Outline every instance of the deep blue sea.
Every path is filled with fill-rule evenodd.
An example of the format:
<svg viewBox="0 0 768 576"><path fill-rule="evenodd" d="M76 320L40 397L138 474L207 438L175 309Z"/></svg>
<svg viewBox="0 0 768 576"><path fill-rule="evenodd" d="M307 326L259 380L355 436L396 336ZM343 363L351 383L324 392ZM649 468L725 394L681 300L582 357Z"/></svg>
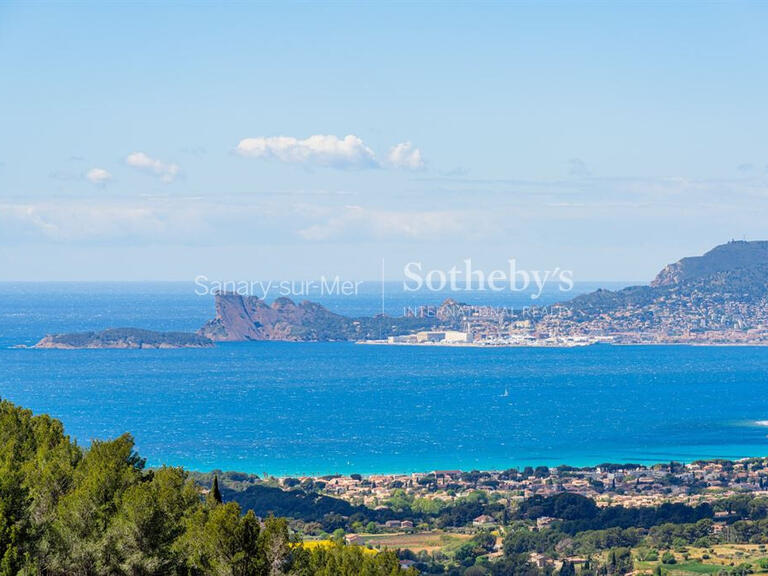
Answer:
<svg viewBox="0 0 768 576"><path fill-rule="evenodd" d="M758 423L768 420L768 348L659 346L655 347L596 346L572 349L406 347L310 343L234 343L201 350L97 350L69 351L16 349L17 344L31 344L47 333L132 326L163 330L194 330L213 315L213 298L195 295L192 284L5 284L0 284L0 397L61 419L80 444L130 431L150 465L171 464L198 470L228 469L277 475L427 471L435 469L497 469L542 464L588 465L609 461L652 462L722 457L735 458L768 454L768 428ZM336 311L353 315L380 312L381 288L372 284L356 297L317 297ZM404 306L439 303L447 294L401 294L396 285L386 287L384 303L389 314L400 314ZM459 300L509 306L531 304L525 294L457 294ZM562 299L562 294L545 293L538 303ZM594 284L577 284L577 291L592 290Z"/></svg>

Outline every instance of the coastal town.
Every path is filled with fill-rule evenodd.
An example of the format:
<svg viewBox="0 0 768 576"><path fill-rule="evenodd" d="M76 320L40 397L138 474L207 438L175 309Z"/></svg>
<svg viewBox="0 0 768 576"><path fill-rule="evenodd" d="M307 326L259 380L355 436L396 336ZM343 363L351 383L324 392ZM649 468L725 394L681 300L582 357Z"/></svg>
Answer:
<svg viewBox="0 0 768 576"><path fill-rule="evenodd" d="M536 308L532 307L516 309L460 304L450 299L438 307L423 306L411 313L417 318L437 318L437 327L410 334L389 336L386 341L366 341L372 343L417 345L571 347L598 344L698 344L763 345L768 343L768 302L751 303L741 302L698 302L678 297L663 300L664 306L654 301L643 306L632 306L624 310L593 314L587 318L570 304Z"/></svg>
<svg viewBox="0 0 768 576"><path fill-rule="evenodd" d="M669 502L692 505L715 501L740 493L768 493L768 458L753 458L735 461L721 460L658 464L649 467L632 464L605 464L595 467L579 468L564 466L551 468L544 466L496 471L437 470L428 473L360 475L339 475L299 478L300 482L312 481L323 494L373 508L384 506L399 494L449 503L476 491L484 491L491 499L504 498L510 502L521 501L537 496L547 497L563 493L577 494L594 500L598 506L622 506L632 508L654 506ZM294 478L281 478L280 483L285 487L292 485ZM477 519L477 524L496 524L495 519Z"/></svg>
<svg viewBox="0 0 768 576"><path fill-rule="evenodd" d="M275 507L294 518L290 526L318 545L333 539L374 552L395 548L403 568L415 567L425 574L460 574L472 565L489 569L493 563L514 560L529 574L565 574L569 564L577 567L576 574L593 574L589 565L605 563L609 574L646 573L667 574L677 562L681 572L699 573L697 567L716 573L749 559L754 573L768 553L762 533L768 508L768 457L736 460L705 460L686 463L671 462L649 466L607 463L592 467L542 466L496 471L438 470L412 474L336 475L280 478L223 474L229 497L269 515ZM611 568L613 554L626 558L623 566ZM196 478L204 486L211 481L211 475Z"/></svg>
<svg viewBox="0 0 768 576"><path fill-rule="evenodd" d="M662 269L650 284L630 286L616 291L600 289L562 302L544 306L502 307L464 304L450 298L438 306L424 306L406 311L406 316L416 320L431 320L433 325L415 333L390 335L386 342L390 344L427 344L493 346L545 346L568 347L603 343L626 344L768 345L768 263L768 242L732 241L716 247L701 256L684 258Z"/></svg>
<svg viewBox="0 0 768 576"><path fill-rule="evenodd" d="M439 306L423 306L406 311L406 317L421 319L431 318L436 322L437 328L407 334L390 336L385 340L363 342L409 345L474 346L550 347L572 347L615 342L613 337L604 335L596 330L594 334L583 334L576 330L542 329L536 324L539 318L557 316L560 312L560 307L525 308L499 307L463 304L449 298Z"/></svg>

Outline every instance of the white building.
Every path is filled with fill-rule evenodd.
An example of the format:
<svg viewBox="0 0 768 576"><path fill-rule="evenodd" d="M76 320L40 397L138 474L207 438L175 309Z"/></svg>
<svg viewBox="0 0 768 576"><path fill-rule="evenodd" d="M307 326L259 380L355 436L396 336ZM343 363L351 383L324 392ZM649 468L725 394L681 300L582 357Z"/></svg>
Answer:
<svg viewBox="0 0 768 576"><path fill-rule="evenodd" d="M454 331L446 331L444 341L448 343L468 343L472 342L473 338L471 333L466 332Z"/></svg>

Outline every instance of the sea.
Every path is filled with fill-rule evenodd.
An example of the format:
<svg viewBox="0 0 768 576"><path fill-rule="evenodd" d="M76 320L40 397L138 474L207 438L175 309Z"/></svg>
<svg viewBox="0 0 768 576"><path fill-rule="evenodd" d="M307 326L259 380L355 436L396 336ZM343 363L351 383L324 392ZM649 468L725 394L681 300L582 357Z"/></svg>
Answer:
<svg viewBox="0 0 768 576"><path fill-rule="evenodd" d="M127 326L161 330L194 331L215 314L212 295L200 295L194 283L0 283L0 398L61 419L67 431L80 445L130 432L149 466L180 465L200 472L216 469L282 476L424 472L439 469L504 469L529 465L595 465L606 462L650 463L768 455L768 347L629 346L597 345L564 349L362 345L353 343L222 343L211 349L163 350L38 350L25 348L46 334ZM436 305L449 296L461 301L512 307L552 303L565 298L556 290L547 290L535 301L526 293L438 292L404 292L397 283L368 283L353 296L305 295L347 315L398 314L417 305ZM578 283L568 297L600 287L614 289L624 283Z"/></svg>

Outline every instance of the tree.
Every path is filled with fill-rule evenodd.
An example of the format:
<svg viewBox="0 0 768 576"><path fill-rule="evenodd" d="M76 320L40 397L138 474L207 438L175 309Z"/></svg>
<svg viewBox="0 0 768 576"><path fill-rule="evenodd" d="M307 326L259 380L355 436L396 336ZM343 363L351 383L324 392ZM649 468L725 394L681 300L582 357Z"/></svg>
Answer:
<svg viewBox="0 0 768 576"><path fill-rule="evenodd" d="M573 563L567 560L564 560L561 568L559 572L559 576L576 576L575 567Z"/></svg>
<svg viewBox="0 0 768 576"><path fill-rule="evenodd" d="M15 575L21 567L23 556L23 549L29 527L28 502L28 491L22 486L22 476L14 457L0 464L0 575L5 576Z"/></svg>
<svg viewBox="0 0 768 576"><path fill-rule="evenodd" d="M121 570L129 574L148 574L167 573L184 560L174 546L185 530L184 518L200 506L198 491L181 468L162 468L152 473L152 481L139 483L127 489L121 500L121 506L108 532L108 538L114 540Z"/></svg>
<svg viewBox="0 0 768 576"><path fill-rule="evenodd" d="M206 499L210 506L214 506L223 502L222 496L219 488L218 477L219 476L215 475L214 476L211 487Z"/></svg>
<svg viewBox="0 0 768 576"><path fill-rule="evenodd" d="M210 509L199 507L188 520L187 529L178 544L178 548L182 553L193 573L215 576L260 576L267 573L259 523L252 512L241 516L239 506L233 501Z"/></svg>
<svg viewBox="0 0 768 576"><path fill-rule="evenodd" d="M282 575L289 564L291 555L290 547L291 541L288 529L287 521L283 518L275 518L270 516L265 522L264 528L260 535L260 545L265 558L267 572L268 576L278 576Z"/></svg>
<svg viewBox="0 0 768 576"><path fill-rule="evenodd" d="M128 488L140 482L143 478L144 461L134 452L134 441L130 435L126 434L112 441L94 441L75 471L73 477L73 488L61 497L56 512L56 518L52 525L54 549L50 562L49 570L55 573L77 574L89 569L93 572L116 570L115 564L119 559L116 553L114 540L107 537L107 530L118 510L120 501Z"/></svg>

